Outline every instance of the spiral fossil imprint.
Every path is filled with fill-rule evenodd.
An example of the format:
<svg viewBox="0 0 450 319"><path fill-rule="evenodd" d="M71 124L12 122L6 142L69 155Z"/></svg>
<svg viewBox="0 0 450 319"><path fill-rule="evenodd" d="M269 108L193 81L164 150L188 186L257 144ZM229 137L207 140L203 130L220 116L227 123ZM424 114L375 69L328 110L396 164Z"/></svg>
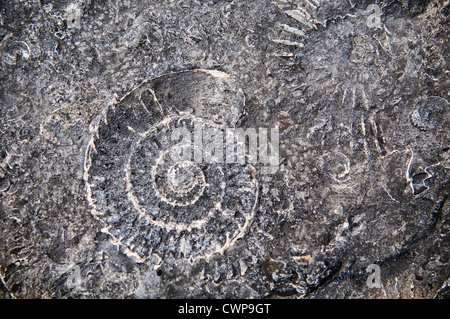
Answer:
<svg viewBox="0 0 450 319"><path fill-rule="evenodd" d="M214 253L222 253L244 235L254 215L257 197L257 182L253 175L254 169L249 164L233 163L208 163L174 159L170 155L176 145L172 135L174 129L179 128L192 133L197 125L205 129L223 130L225 126L234 126L244 106L242 91L230 75L217 71L195 70L169 74L144 82L119 101L107 106L91 125L93 134L86 152L85 165L85 176L87 195L93 214L103 227L102 231L109 234L114 242L122 244L128 253L143 261L153 253L163 255L168 251L187 257L208 256Z"/></svg>

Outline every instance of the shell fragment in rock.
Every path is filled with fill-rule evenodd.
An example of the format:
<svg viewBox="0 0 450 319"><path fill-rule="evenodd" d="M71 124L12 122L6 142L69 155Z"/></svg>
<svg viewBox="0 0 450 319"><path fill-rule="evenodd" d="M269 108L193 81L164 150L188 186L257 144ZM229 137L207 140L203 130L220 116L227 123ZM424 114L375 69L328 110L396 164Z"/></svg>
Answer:
<svg viewBox="0 0 450 319"><path fill-rule="evenodd" d="M13 41L6 46L2 53L2 61L7 64L11 66L15 66L19 60L28 60L30 56L31 52L29 47L27 43L23 41L19 41L15 40L17 41Z"/></svg>
<svg viewBox="0 0 450 319"><path fill-rule="evenodd" d="M413 125L422 131L437 130L443 130L447 129L450 121L450 103L446 99L439 97L433 96L427 98L425 102L421 104L414 110L410 116L411 122Z"/></svg>

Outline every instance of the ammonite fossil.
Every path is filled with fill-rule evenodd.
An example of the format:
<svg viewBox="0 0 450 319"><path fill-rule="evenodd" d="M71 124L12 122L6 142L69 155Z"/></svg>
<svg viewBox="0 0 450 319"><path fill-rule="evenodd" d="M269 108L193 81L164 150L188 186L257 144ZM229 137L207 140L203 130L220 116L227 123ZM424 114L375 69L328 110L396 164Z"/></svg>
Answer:
<svg viewBox="0 0 450 319"><path fill-rule="evenodd" d="M225 129L234 126L243 108L243 95L236 82L230 75L215 71L196 70L170 74L148 81L136 88L119 101L107 106L92 125L93 135L86 153L85 166L85 177L88 199L93 209L93 215L103 224L103 231L111 235L112 240L125 246L128 253L143 261L153 252L163 255L168 251L184 257L208 256L214 253L222 253L244 235L253 217L257 198L257 182L253 174L255 168L245 163L231 163L218 160L209 160L204 152L213 141L208 132L225 133ZM200 133L201 142L195 141Z"/></svg>

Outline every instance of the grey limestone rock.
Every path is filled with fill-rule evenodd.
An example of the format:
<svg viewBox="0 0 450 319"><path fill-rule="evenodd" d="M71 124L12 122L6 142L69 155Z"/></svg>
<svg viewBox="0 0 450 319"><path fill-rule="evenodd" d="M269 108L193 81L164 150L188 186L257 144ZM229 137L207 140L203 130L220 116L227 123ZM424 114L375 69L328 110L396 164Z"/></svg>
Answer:
<svg viewBox="0 0 450 319"><path fill-rule="evenodd" d="M303 0L117 1L67 0L16 1L0 1L0 298L449 298L449 165L450 83L448 75L449 40L448 1ZM264 163L252 160L250 145L236 144L245 154L245 161L195 161L195 156L213 148L218 155L214 135L203 135L202 144L181 144L195 139L197 130L215 132L222 139L231 131L276 128L279 133L279 160L273 173L264 173ZM380 286L368 286L368 266L376 264L380 270ZM175 160L173 155L187 150L194 158Z"/></svg>

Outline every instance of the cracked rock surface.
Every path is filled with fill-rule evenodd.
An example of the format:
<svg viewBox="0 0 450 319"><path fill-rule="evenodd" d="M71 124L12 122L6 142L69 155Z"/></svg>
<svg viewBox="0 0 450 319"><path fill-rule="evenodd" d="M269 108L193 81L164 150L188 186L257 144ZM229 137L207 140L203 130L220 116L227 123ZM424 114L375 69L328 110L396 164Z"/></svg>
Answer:
<svg viewBox="0 0 450 319"><path fill-rule="evenodd" d="M86 0L38 1L0 1L0 298L448 298L450 294L450 225L449 178L450 160L449 1L440 0L417 1L407 0L324 0L96 1ZM204 156L217 140L204 132L213 132L221 139L236 131L278 128L279 156L275 171L265 172L266 163L253 160L244 144L245 161L213 161ZM367 269L372 264L380 266L380 287L370 288ZM194 141L201 130L202 143L187 147L182 142ZM193 157L175 160L173 155L191 151ZM381 13L367 9L375 3Z"/></svg>

